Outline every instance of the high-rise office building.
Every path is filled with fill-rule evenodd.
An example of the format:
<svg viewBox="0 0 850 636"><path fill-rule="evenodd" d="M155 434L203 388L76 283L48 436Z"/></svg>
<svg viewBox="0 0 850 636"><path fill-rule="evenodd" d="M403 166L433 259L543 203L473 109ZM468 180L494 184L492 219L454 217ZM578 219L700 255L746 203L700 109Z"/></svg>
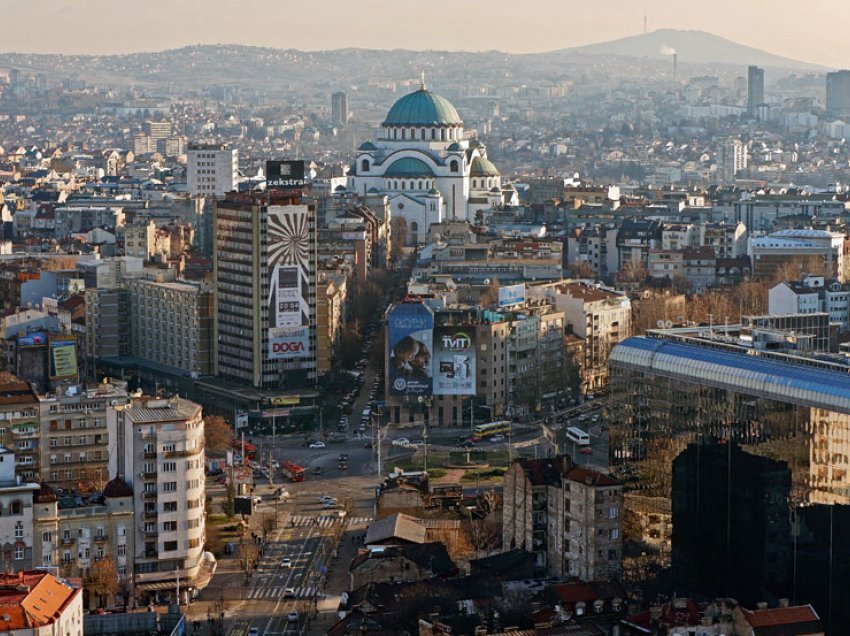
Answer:
<svg viewBox="0 0 850 636"><path fill-rule="evenodd" d="M347 94L341 91L332 93L331 106L331 124L344 125L348 123L348 113Z"/></svg>
<svg viewBox="0 0 850 636"><path fill-rule="evenodd" d="M238 150L228 148L227 144L190 144L187 153L187 187L190 195L213 196L219 197L236 189L238 181Z"/></svg>
<svg viewBox="0 0 850 636"><path fill-rule="evenodd" d="M261 388L293 387L316 382L316 208L302 203L300 190L275 191L260 195L231 194L217 203L215 212L216 240L214 271L216 290L216 374L224 379Z"/></svg>
<svg viewBox="0 0 850 636"><path fill-rule="evenodd" d="M764 586L775 586L775 592L780 593L791 568L791 529L789 517L789 498L791 487L791 473L786 463L745 452L736 443L721 443L690 444L673 462L672 501L673 532L672 536L673 566L683 576L711 594L732 595L748 604L758 602Z"/></svg>
<svg viewBox="0 0 850 636"><path fill-rule="evenodd" d="M829 113L833 115L842 115L850 113L850 70L842 70L828 73L826 74L826 108Z"/></svg>
<svg viewBox="0 0 850 636"><path fill-rule="evenodd" d="M748 67L747 94L747 108L749 116L755 116L758 108L764 101L764 69L753 65Z"/></svg>

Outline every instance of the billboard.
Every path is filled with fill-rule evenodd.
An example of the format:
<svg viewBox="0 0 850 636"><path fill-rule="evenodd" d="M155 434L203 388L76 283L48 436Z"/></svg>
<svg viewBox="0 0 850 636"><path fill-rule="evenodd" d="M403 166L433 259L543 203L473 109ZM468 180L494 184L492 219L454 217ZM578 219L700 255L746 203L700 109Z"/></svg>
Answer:
<svg viewBox="0 0 850 636"><path fill-rule="evenodd" d="M516 304L521 304L525 302L526 289L524 283L515 285L500 287L498 291L498 307L504 307Z"/></svg>
<svg viewBox="0 0 850 636"><path fill-rule="evenodd" d="M387 316L387 352L388 386L390 394L397 396L410 396L431 395L433 386L432 360L433 338L433 316L428 307L420 303L402 303L394 306Z"/></svg>
<svg viewBox="0 0 850 636"><path fill-rule="evenodd" d="M434 370L433 391L434 395L474 395L476 391L476 371L475 338L474 327L442 326L434 328L433 342L434 346Z"/></svg>
<svg viewBox="0 0 850 636"><path fill-rule="evenodd" d="M306 183L304 161L283 161L275 160L266 162L266 179L267 189L301 189Z"/></svg>
<svg viewBox="0 0 850 636"><path fill-rule="evenodd" d="M269 293L269 310L268 355L270 359L289 359L308 356L310 345L310 334L309 273L311 265L311 237L309 211L306 205L292 206L270 206L268 212L267 234L268 241Z"/></svg>
<svg viewBox="0 0 850 636"><path fill-rule="evenodd" d="M76 378L78 373L78 368L76 348L76 340L72 338L51 338L49 341L49 378L56 379Z"/></svg>
<svg viewBox="0 0 850 636"><path fill-rule="evenodd" d="M304 357L309 353L310 333L309 327L281 327L269 329L268 342L268 357L271 359L287 359Z"/></svg>
<svg viewBox="0 0 850 636"><path fill-rule="evenodd" d="M26 333L25 335L18 335L17 340L17 346L21 347L44 346L48 340L46 332L40 331Z"/></svg>

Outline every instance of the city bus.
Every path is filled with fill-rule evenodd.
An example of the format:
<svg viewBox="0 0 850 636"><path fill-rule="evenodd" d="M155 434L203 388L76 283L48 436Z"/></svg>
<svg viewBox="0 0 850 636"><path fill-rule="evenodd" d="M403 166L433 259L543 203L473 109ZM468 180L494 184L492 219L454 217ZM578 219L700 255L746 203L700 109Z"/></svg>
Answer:
<svg viewBox="0 0 850 636"><path fill-rule="evenodd" d="M570 427L566 429L566 434L568 439L577 444L582 446L586 446L590 444L590 437L588 433L577 427Z"/></svg>
<svg viewBox="0 0 850 636"><path fill-rule="evenodd" d="M281 464L281 473L292 482L303 482L305 479L305 469L294 462L286 461Z"/></svg>
<svg viewBox="0 0 850 636"><path fill-rule="evenodd" d="M511 421L504 420L506 421L496 421L484 424L475 425L473 428L473 436L478 437L485 438L493 435L510 433Z"/></svg>

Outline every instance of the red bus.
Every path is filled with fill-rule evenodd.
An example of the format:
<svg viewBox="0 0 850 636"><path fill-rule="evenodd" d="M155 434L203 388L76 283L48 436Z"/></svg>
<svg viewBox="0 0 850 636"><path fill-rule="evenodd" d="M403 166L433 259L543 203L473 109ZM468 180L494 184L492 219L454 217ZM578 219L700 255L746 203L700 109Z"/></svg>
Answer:
<svg viewBox="0 0 850 636"><path fill-rule="evenodd" d="M292 482L301 482L305 480L305 469L294 462L286 461L281 464L281 471L284 476Z"/></svg>
<svg viewBox="0 0 850 636"><path fill-rule="evenodd" d="M249 459L254 460L256 457L256 447L252 444L245 442L244 445L244 449L246 457L242 459ZM231 445L234 452L241 454L243 449L243 443L239 439L234 439Z"/></svg>

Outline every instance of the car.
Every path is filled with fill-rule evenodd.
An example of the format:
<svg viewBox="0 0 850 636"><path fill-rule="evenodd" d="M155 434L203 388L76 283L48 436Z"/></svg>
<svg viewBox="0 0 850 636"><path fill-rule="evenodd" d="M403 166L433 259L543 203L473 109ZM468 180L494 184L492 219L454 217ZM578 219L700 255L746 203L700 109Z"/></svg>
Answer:
<svg viewBox="0 0 850 636"><path fill-rule="evenodd" d="M336 499L332 499L327 501L323 502L322 506L325 508L334 508L338 506L339 505L337 500Z"/></svg>
<svg viewBox="0 0 850 636"><path fill-rule="evenodd" d="M249 636L259 636L259 629L256 627L251 627L248 632Z"/></svg>
<svg viewBox="0 0 850 636"><path fill-rule="evenodd" d="M287 619L289 623L297 623L299 620L299 615L297 611L292 611L287 614Z"/></svg>
<svg viewBox="0 0 850 636"><path fill-rule="evenodd" d="M373 445L372 440L366 440L368 441L364 442L363 447L368 449L372 448Z"/></svg>
<svg viewBox="0 0 850 636"><path fill-rule="evenodd" d="M586 400L593 400L595 397L593 393L587 393L585 396Z"/></svg>
<svg viewBox="0 0 850 636"><path fill-rule="evenodd" d="M340 462L338 466L338 470L342 471L346 471L347 469L347 464L344 462Z"/></svg>
<svg viewBox="0 0 850 636"><path fill-rule="evenodd" d="M492 443L501 443L505 441L505 436L500 434L496 434L498 435L493 435L490 439L491 444Z"/></svg>
<svg viewBox="0 0 850 636"><path fill-rule="evenodd" d="M337 500L335 498L328 495L322 495L318 498L320 503L324 503L328 501L333 501Z"/></svg>
<svg viewBox="0 0 850 636"><path fill-rule="evenodd" d="M392 446L399 447L406 447L410 446L410 439L403 437L396 439L392 441Z"/></svg>
<svg viewBox="0 0 850 636"><path fill-rule="evenodd" d="M295 596L295 589L291 587L286 587L283 594L284 598L294 598Z"/></svg>
<svg viewBox="0 0 850 636"><path fill-rule="evenodd" d="M589 455L593 453L592 447L586 446L582 448L579 451L580 454Z"/></svg>
<svg viewBox="0 0 850 636"><path fill-rule="evenodd" d="M293 566L291 558L287 557L284 557L281 562L281 566L284 568L292 568Z"/></svg>
<svg viewBox="0 0 850 636"><path fill-rule="evenodd" d="M280 463L276 460L272 460L272 468L276 469L280 469Z"/></svg>
<svg viewBox="0 0 850 636"><path fill-rule="evenodd" d="M319 475L323 473L323 468L320 466L316 466L311 471L313 475Z"/></svg>
<svg viewBox="0 0 850 636"><path fill-rule="evenodd" d="M290 493L284 488L278 488L273 495L273 498L279 501L282 500L288 500L290 497Z"/></svg>
<svg viewBox="0 0 850 636"><path fill-rule="evenodd" d="M338 459L341 462L347 461L349 457L348 455L349 454L344 452L339 454Z"/></svg>
<svg viewBox="0 0 850 636"><path fill-rule="evenodd" d="M309 446L310 449L322 449L326 448L325 442L321 441L317 441L312 443Z"/></svg>

